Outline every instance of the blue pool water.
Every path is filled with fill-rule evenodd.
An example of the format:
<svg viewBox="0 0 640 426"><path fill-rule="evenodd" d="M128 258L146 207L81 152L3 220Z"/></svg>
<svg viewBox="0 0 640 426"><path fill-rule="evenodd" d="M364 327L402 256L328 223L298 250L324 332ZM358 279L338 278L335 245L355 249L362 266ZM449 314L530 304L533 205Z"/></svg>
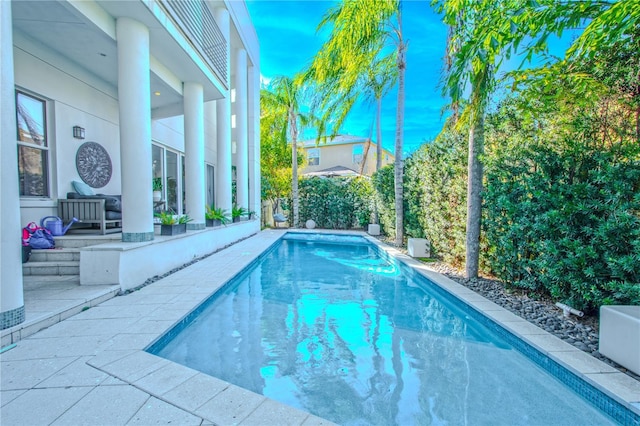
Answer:
<svg viewBox="0 0 640 426"><path fill-rule="evenodd" d="M150 352L338 423L350 425L470 424L599 425L615 423L518 350L491 327L474 319L478 314L449 299L428 281L394 260L389 259L361 237L317 237L311 242L308 235L290 233L234 280L205 302L180 324L149 348Z"/></svg>

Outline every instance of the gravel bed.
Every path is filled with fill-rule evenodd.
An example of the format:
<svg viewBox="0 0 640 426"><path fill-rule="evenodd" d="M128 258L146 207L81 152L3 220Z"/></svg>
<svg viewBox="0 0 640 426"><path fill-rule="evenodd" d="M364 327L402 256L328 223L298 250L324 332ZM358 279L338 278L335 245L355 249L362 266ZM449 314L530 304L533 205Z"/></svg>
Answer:
<svg viewBox="0 0 640 426"><path fill-rule="evenodd" d="M446 264L438 262L429 262L429 266L438 272L474 291L506 309L572 345L634 378L640 381L640 376L637 375L604 356L598 352L598 345L599 337L598 333L599 321L597 316L588 316L580 317L572 315L565 317L561 309L556 306L554 302L538 295L521 290L507 290L501 281L484 277L476 279L466 279L462 272Z"/></svg>

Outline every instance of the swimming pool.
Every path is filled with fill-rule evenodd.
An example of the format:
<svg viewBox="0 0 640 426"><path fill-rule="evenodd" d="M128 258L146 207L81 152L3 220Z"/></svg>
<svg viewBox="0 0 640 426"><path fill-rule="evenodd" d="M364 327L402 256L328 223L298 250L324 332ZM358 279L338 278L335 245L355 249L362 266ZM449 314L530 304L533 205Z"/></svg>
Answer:
<svg viewBox="0 0 640 426"><path fill-rule="evenodd" d="M330 241L308 241L309 237L290 234L151 347L150 352L339 423L348 424L437 424L441 423L536 424L607 424L613 421L599 412L522 354L519 347L490 323L475 320L478 314L447 297L427 280L384 255L360 237L328 237Z"/></svg>

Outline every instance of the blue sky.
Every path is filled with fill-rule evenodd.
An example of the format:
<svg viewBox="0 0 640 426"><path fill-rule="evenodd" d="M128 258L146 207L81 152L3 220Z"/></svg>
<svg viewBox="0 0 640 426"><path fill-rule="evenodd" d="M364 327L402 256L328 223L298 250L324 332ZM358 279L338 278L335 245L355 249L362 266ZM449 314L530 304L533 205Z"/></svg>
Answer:
<svg viewBox="0 0 640 426"><path fill-rule="evenodd" d="M412 152L426 140L431 140L440 132L443 122L441 111L446 102L442 96L439 84L447 31L439 16L432 11L429 1L403 1L403 32L409 43L407 54L404 142L405 152ZM307 66L326 38L326 34L316 34L316 27L333 2L302 0L294 1L248 0L247 5L260 41L261 57L261 74L268 79L280 75L292 76ZM375 114L375 106L363 103L354 108L339 133L367 137ZM382 139L384 148L394 151L397 93L394 88L383 100L382 125Z"/></svg>

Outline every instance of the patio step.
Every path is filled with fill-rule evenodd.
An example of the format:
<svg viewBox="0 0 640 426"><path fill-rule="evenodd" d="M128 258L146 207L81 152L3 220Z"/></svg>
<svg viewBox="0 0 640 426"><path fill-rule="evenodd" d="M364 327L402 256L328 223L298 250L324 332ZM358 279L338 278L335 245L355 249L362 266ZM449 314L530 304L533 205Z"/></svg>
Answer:
<svg viewBox="0 0 640 426"><path fill-rule="evenodd" d="M29 261L23 265L23 277L36 277L42 282L55 282L57 276L64 280L76 280L79 284L80 266L80 254L81 248L89 246L107 243L121 240L121 234L114 235L67 235L54 237L56 249L33 250Z"/></svg>
<svg viewBox="0 0 640 426"><path fill-rule="evenodd" d="M23 276L31 276L35 275L46 276L79 275L79 261L57 261L33 262L29 261L23 265Z"/></svg>
<svg viewBox="0 0 640 426"><path fill-rule="evenodd" d="M79 248L112 242L121 241L121 234L112 234L110 235L67 235L54 237L56 246L56 248Z"/></svg>
<svg viewBox="0 0 640 426"><path fill-rule="evenodd" d="M80 261L80 248L54 248L56 249L37 250L33 250L30 258L29 263L40 262L57 262Z"/></svg>

